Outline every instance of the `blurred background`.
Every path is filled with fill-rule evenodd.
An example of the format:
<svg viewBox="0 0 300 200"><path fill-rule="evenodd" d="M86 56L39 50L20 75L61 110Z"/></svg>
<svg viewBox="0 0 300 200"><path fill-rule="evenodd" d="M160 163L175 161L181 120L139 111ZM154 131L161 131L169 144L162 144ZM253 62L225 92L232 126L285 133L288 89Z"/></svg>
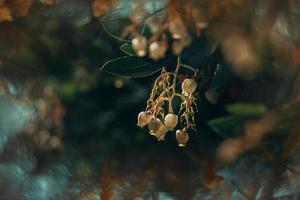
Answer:
<svg viewBox="0 0 300 200"><path fill-rule="evenodd" d="M275 50L261 41L265 36L260 37L239 35L238 27L233 27L234 34L228 34L228 27L216 20L221 10L215 0L212 21L212 27L208 32L222 42L222 54L232 63L230 81L222 89L222 97L218 104L212 104L205 97L205 92L199 91L200 110L197 119L198 133L191 134L187 148L178 148L174 134L167 135L167 140L161 142L136 126L138 113L145 108L156 74L140 79L121 78L99 70L105 62L124 55L120 48L121 42L111 36L96 17L90 1L70 0L61 0L54 3L50 1L34 1L29 11L24 8L26 1L14 1L13 5L23 5L23 12L14 10L11 20L4 20L7 16L1 6L0 13L0 60L0 199L7 200L110 200L159 199L163 200L222 199L298 199L300 194L300 178L299 152L295 150L291 157L286 160L268 158L278 155L277 148L285 133L294 132L293 139L299 141L299 126L291 128L288 118L276 131L281 133L270 137L266 145L271 152L265 150L260 145L250 153L234 159L233 163L219 164L216 157L219 144L230 161L233 149L227 147L236 146L235 141L226 140L208 125L206 121L229 114L224 106L235 101L262 102L268 109L276 111L288 95L297 98L298 87L289 88L291 82L297 85L299 78L294 76L300 55L297 48L299 36L296 28L291 30L283 26L290 20L284 21L283 12L276 26L278 30L291 37L294 45L292 53L284 48L291 44L280 37L274 39L279 47ZM185 58L191 64L200 65L198 54L194 54L197 45L207 47L205 34L195 40L192 50L185 52ZM251 73L256 73L257 68L248 68L248 61L252 64L252 59L269 66L254 78ZM254 127L261 128L277 122L268 111L260 124ZM237 8L231 6L223 19L231 22L238 17L229 12ZM258 52L264 55L265 60L256 59L252 52ZM275 4L279 1L256 1L256 6L265 3ZM247 51L249 42L255 43L255 51ZM288 1L298 5L293 7L297 15L299 1ZM0 4L7 6L11 6L9 1L0 1ZM299 106L289 110L295 112L298 118ZM237 0L242 8L250 4ZM256 9L258 17L263 15L263 10ZM296 27L299 21L298 16L293 21ZM247 23L239 18L238 25ZM266 19L276 18L267 14ZM119 8L110 13L123 11ZM200 4L207 1L192 1ZM173 1L175 5L182 2ZM247 67L242 70L239 65ZM221 77L229 76L221 73ZM237 132L241 132L239 126Z"/></svg>

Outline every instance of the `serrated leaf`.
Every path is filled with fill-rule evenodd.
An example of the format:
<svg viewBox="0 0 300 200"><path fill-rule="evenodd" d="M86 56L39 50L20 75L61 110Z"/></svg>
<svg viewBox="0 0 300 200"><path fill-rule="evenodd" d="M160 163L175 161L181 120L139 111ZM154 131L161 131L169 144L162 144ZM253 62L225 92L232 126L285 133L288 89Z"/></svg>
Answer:
<svg viewBox="0 0 300 200"><path fill-rule="evenodd" d="M128 43L126 43L120 46L120 50L127 54L127 55L132 56L136 55L136 54L134 50L130 44Z"/></svg>
<svg viewBox="0 0 300 200"><path fill-rule="evenodd" d="M251 117L258 117L264 114L267 110L267 109L263 104L247 103L237 103L226 106L226 110L232 115L234 115L240 117L246 117L244 118Z"/></svg>
<svg viewBox="0 0 300 200"><path fill-rule="evenodd" d="M118 76L130 78L133 77L135 78L144 77L151 75L160 70L162 66L158 63L152 63L146 62L143 60L137 57L133 56L125 56L127 57L123 57L112 60L105 63L100 69Z"/></svg>
<svg viewBox="0 0 300 200"><path fill-rule="evenodd" d="M227 116L229 117L224 117L211 120L208 123L211 128L218 134L222 137L225 138L231 137L235 134L235 130L241 125L243 121L240 119L234 116Z"/></svg>

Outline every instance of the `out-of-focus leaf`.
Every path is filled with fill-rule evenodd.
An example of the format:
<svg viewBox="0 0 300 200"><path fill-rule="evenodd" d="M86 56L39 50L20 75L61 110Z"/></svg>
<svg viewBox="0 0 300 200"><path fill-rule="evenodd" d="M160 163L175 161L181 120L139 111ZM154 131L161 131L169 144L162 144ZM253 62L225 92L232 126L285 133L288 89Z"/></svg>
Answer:
<svg viewBox="0 0 300 200"><path fill-rule="evenodd" d="M0 22L5 21L13 21L13 19L10 11L8 7L4 5L0 5Z"/></svg>
<svg viewBox="0 0 300 200"><path fill-rule="evenodd" d="M233 72L226 66L221 64L218 64L213 77L210 88L212 90L217 89L221 87L225 87L223 86L228 83L232 80L233 76Z"/></svg>
<svg viewBox="0 0 300 200"><path fill-rule="evenodd" d="M129 41L127 37L126 38L126 33L124 36L124 31L127 27L131 25L130 14L131 16L132 9L134 2L135 1L129 0L125 1L120 1L113 7L115 8L111 10L102 17L101 16L100 22L105 32L106 32L113 38L119 40L117 41L127 42ZM135 28L139 32L140 32L141 26L139 26ZM99 11L95 12L95 8L94 10L94 15L99 15ZM100 8L103 4L104 3L98 5L100 5Z"/></svg>
<svg viewBox="0 0 300 200"><path fill-rule="evenodd" d="M56 3L56 0L40 0L41 3L48 5L52 5Z"/></svg>
<svg viewBox="0 0 300 200"><path fill-rule="evenodd" d="M161 66L160 63L150 63L143 60L137 57L133 56L125 56L127 57L123 57L112 60L105 63L101 68L101 70L103 70L118 76L130 78L132 77L136 78L141 77L145 77L150 75L160 70Z"/></svg>
<svg viewBox="0 0 300 200"><path fill-rule="evenodd" d="M237 103L229 105L226 108L229 113L236 116L243 117L258 117L265 113L267 110L267 109L263 104L245 103Z"/></svg>
<svg viewBox="0 0 300 200"><path fill-rule="evenodd" d="M131 56L135 55L135 51L134 50L129 43L127 43L123 44L121 47L120 45L120 50L127 54L127 55Z"/></svg>
<svg viewBox="0 0 300 200"><path fill-rule="evenodd" d="M22 17L26 16L28 13L31 6L33 2L32 0L21 0L23 1L17 0L6 1L5 3L9 8L13 16Z"/></svg>
<svg viewBox="0 0 300 200"><path fill-rule="evenodd" d="M193 40L191 44L186 48L184 50L182 53L181 57L185 64L187 64L195 68L198 68L204 65L205 65L209 64L207 63L210 58L214 57L213 61L217 60L215 58L216 50L217 52L218 43L213 41L209 41L203 37L199 37L201 38L193 38Z"/></svg>
<svg viewBox="0 0 300 200"><path fill-rule="evenodd" d="M288 136L285 140L283 147L283 156L287 158L292 155L298 150L299 150L300 142L300 126L298 125ZM290 130L293 128L291 127L288 129ZM287 130L286 133L288 132Z"/></svg>
<svg viewBox="0 0 300 200"><path fill-rule="evenodd" d="M118 1L116 0L95 0L92 2L92 6L93 14L95 17L99 17L104 15L115 6L116 6L116 5Z"/></svg>
<svg viewBox="0 0 300 200"><path fill-rule="evenodd" d="M242 124L242 120L234 116L229 116L227 117L219 118L211 120L208 123L211 128L218 134L222 137L225 138L227 138L233 136L236 129L237 128Z"/></svg>

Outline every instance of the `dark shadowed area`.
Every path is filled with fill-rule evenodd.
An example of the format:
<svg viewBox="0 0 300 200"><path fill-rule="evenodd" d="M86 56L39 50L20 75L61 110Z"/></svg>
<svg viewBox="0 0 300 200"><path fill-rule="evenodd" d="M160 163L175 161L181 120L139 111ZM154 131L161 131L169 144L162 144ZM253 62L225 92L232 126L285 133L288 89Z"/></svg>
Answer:
<svg viewBox="0 0 300 200"><path fill-rule="evenodd" d="M181 0L112 0L56 0L0 0L0 199L7 200L176 200L265 200L273 199L295 200L300 198L300 60L300 1L294 0L283 2L279 0L232 0L219 1L193 0L187 3ZM187 67L178 76L178 83L173 89L181 90L181 84L191 74L190 70L196 74L195 105L197 112L192 112L196 129L188 131L189 139L186 147L180 147L175 131L168 132L162 142L149 134L147 126L142 129L137 126L138 113L145 110L157 77L165 72L176 72L178 55ZM166 45L162 55L147 53L135 48L133 38L147 37L146 46L159 38L160 45ZM178 99L174 103L175 111L179 110L180 103ZM177 23L173 28L171 22Z"/></svg>

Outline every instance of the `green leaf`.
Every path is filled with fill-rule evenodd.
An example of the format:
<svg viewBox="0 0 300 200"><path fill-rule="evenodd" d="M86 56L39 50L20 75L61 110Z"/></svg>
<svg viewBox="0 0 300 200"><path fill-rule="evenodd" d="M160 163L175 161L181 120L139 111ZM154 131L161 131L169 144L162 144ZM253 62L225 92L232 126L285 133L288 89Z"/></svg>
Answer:
<svg viewBox="0 0 300 200"><path fill-rule="evenodd" d="M136 54L134 50L131 45L132 44L127 43L123 44L121 47L120 45L120 50L127 54L127 55L132 56L136 55Z"/></svg>
<svg viewBox="0 0 300 200"><path fill-rule="evenodd" d="M259 117L264 114L267 110L267 109L263 104L247 103L236 103L227 106L226 109L230 114L241 117L246 117L244 118L251 117Z"/></svg>
<svg viewBox="0 0 300 200"><path fill-rule="evenodd" d="M243 122L244 121L234 116L228 116L226 117L213 119L208 122L209 126L218 134L222 137L225 138L231 137L235 135L235 133L236 129L240 127L242 124Z"/></svg>
<svg viewBox="0 0 300 200"><path fill-rule="evenodd" d="M218 89L222 87L231 81L232 81L233 77L233 74L230 68L222 64L218 64L218 65L214 73L214 74L210 88L211 90Z"/></svg>
<svg viewBox="0 0 300 200"><path fill-rule="evenodd" d="M160 70L162 66L161 65L160 63L151 63L144 61L144 60L134 56L127 56L119 58L106 62L100 69L115 75L128 78L135 77L133 78L145 77L151 75Z"/></svg>

